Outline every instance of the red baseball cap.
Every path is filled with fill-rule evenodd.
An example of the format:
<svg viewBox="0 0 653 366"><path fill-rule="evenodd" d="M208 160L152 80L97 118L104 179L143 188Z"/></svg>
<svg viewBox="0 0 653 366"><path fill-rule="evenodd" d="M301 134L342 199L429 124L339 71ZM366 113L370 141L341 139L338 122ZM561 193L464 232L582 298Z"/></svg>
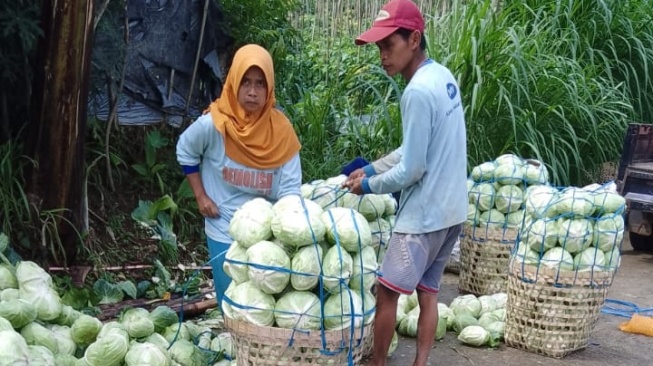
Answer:
<svg viewBox="0 0 653 366"><path fill-rule="evenodd" d="M377 42L389 36L401 27L413 31L417 30L424 33L424 19L417 5L411 0L390 0L379 12L371 28L360 35L355 40L355 44L360 45Z"/></svg>

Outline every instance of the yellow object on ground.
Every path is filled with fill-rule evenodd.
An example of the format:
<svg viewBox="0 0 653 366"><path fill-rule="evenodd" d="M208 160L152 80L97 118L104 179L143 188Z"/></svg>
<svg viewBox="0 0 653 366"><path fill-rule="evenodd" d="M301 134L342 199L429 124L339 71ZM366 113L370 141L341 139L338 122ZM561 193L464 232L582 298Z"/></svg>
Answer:
<svg viewBox="0 0 653 366"><path fill-rule="evenodd" d="M645 335L649 336L653 336L653 318L634 314L629 321L623 323L619 325L621 331L629 333Z"/></svg>

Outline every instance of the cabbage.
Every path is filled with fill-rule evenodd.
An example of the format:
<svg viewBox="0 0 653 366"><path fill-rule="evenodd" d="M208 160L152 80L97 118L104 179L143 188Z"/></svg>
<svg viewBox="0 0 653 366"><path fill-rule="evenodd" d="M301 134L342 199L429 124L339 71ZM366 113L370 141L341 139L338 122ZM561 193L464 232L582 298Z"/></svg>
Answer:
<svg viewBox="0 0 653 366"><path fill-rule="evenodd" d="M9 330L14 330L14 329L10 322L4 318L2 317L0 317L0 331Z"/></svg>
<svg viewBox="0 0 653 366"><path fill-rule="evenodd" d="M392 194L383 194L379 196L381 196L384 202L384 216L387 216L394 215L396 212L398 205L397 201Z"/></svg>
<svg viewBox="0 0 653 366"><path fill-rule="evenodd" d="M465 295L459 296L453 300L450 306L457 318L458 317L463 314L467 314L477 319L480 316L482 308L482 304L476 296L469 294Z"/></svg>
<svg viewBox="0 0 653 366"><path fill-rule="evenodd" d="M492 296L487 295L483 295L483 296L478 297L478 299L481 304L481 309L480 314L483 315L483 314L492 312L497 309L497 305L496 302Z"/></svg>
<svg viewBox="0 0 653 366"><path fill-rule="evenodd" d="M125 356L125 362L126 366L141 366L145 365L156 366L167 366L171 365L171 358L166 349L164 349L154 344L146 342L142 343L133 342Z"/></svg>
<svg viewBox="0 0 653 366"><path fill-rule="evenodd" d="M398 344L398 334L396 330L394 330L393 335L390 346L388 350L388 357L389 357L396 351Z"/></svg>
<svg viewBox="0 0 653 366"><path fill-rule="evenodd" d="M23 337L28 345L37 345L42 346L54 353L57 352L58 348L57 341L54 334L51 330L46 328L40 324L35 322L32 322L21 329L20 333Z"/></svg>
<svg viewBox="0 0 653 366"><path fill-rule="evenodd" d="M75 321L71 327L72 338L78 346L85 346L93 343L96 339L102 327L102 323L97 318L87 315L83 314Z"/></svg>
<svg viewBox="0 0 653 366"><path fill-rule="evenodd" d="M55 350L52 351L56 354L64 354L75 355L76 350L77 346L72 338L72 334L71 330L68 326L52 325L51 324L50 329L56 340L57 346L56 352Z"/></svg>
<svg viewBox="0 0 653 366"><path fill-rule="evenodd" d="M615 246L613 250L604 252L605 264L608 270L613 270L619 267L620 263L620 248Z"/></svg>
<svg viewBox="0 0 653 366"><path fill-rule="evenodd" d="M526 165L526 161L524 159L517 155L510 153L506 153L508 154L503 154L498 157L494 160L494 163L498 165L505 164L511 164L516 165L520 167L524 167Z"/></svg>
<svg viewBox="0 0 653 366"><path fill-rule="evenodd" d="M494 312L487 312L489 313L484 313L479 319L479 325L486 329L487 330L489 325L496 322L503 321L503 319L499 317L499 314Z"/></svg>
<svg viewBox="0 0 653 366"><path fill-rule="evenodd" d="M30 353L29 348L23 337L18 333L13 330L4 330L0 332L0 355L0 366L30 366L29 361Z"/></svg>
<svg viewBox="0 0 653 366"><path fill-rule="evenodd" d="M316 330L320 329L321 323L321 302L317 295L306 291L292 291L283 295L277 300L274 314L277 326L281 328L308 330Z"/></svg>
<svg viewBox="0 0 653 366"><path fill-rule="evenodd" d="M161 332L169 326L178 322L179 318L176 312L168 306L162 305L157 307L150 312L148 316L154 325L156 332Z"/></svg>
<svg viewBox="0 0 653 366"><path fill-rule="evenodd" d="M524 168L524 178L527 184L547 184L549 180L549 175L548 171L546 167L542 162L536 161L531 160ZM536 165L532 164L533 161Z"/></svg>
<svg viewBox="0 0 653 366"><path fill-rule="evenodd" d="M55 360L53 352L47 348L43 346L37 345L28 345L29 359L29 366L49 366L54 365Z"/></svg>
<svg viewBox="0 0 653 366"><path fill-rule="evenodd" d="M339 175L327 178L324 182L324 184L340 187L343 183L347 181L348 177L347 175L343 174L339 174Z"/></svg>
<svg viewBox="0 0 653 366"><path fill-rule="evenodd" d="M326 229L326 237L328 242L332 244L338 243L346 250L350 252L358 252L364 247L370 245L371 241L371 231L367 220L359 213L351 208L335 207L324 212L321 217L323 223Z"/></svg>
<svg viewBox="0 0 653 366"><path fill-rule="evenodd" d="M500 309L505 308L507 301L507 294L504 292L499 292L501 293L497 293L490 295L494 300L496 304L497 309Z"/></svg>
<svg viewBox="0 0 653 366"><path fill-rule="evenodd" d="M4 318L12 324L13 328L19 329L35 320L37 315L35 307L29 302L23 299L12 299L0 302L0 317Z"/></svg>
<svg viewBox="0 0 653 366"><path fill-rule="evenodd" d="M447 329L451 329L455 316L454 312L447 305L442 303L438 303L438 307L439 321L443 321L446 325Z"/></svg>
<svg viewBox="0 0 653 366"><path fill-rule="evenodd" d="M249 280L248 273L248 266L247 264L249 260L247 253L247 248L242 246L235 240L229 247L225 255L225 260L223 264L223 271L237 284L239 284ZM242 263L235 263L240 262Z"/></svg>
<svg viewBox="0 0 653 366"><path fill-rule="evenodd" d="M498 165L494 172L495 181L503 185L515 185L523 183L524 177L524 171L522 167L513 163L503 163Z"/></svg>
<svg viewBox="0 0 653 366"><path fill-rule="evenodd" d="M313 245L300 248L291 260L290 268L292 272L290 276L290 283L295 290L302 291L310 290L316 287L319 282L319 277L321 269L320 263L322 262L323 256L323 248L319 245Z"/></svg>
<svg viewBox="0 0 653 366"><path fill-rule="evenodd" d="M438 320L436 331L435 340L440 340L444 338L446 334L447 328L447 320L441 315L439 315Z"/></svg>
<svg viewBox="0 0 653 366"><path fill-rule="evenodd" d="M473 181L478 183L483 182L490 181L494 179L494 172L496 168L496 164L493 162L485 162L479 165L478 165L473 168L471 173L471 177Z"/></svg>
<svg viewBox="0 0 653 366"><path fill-rule="evenodd" d="M247 255L249 259L248 274L251 284L268 294L277 294L282 292L288 284L290 280L290 259L283 249L269 241L262 241L250 247L247 251Z"/></svg>
<svg viewBox="0 0 653 366"><path fill-rule="evenodd" d="M207 358L204 352L191 342L186 340L181 340L174 343L169 349L169 353L173 361L182 366L203 366L207 365Z"/></svg>
<svg viewBox="0 0 653 366"><path fill-rule="evenodd" d="M31 290L25 290L21 287L19 290L20 294L20 298L30 302L35 307L37 314L37 319L44 321L52 321L58 318L62 310L62 306L60 297L56 290L51 287L43 286L39 288L27 287Z"/></svg>
<svg viewBox="0 0 653 366"><path fill-rule="evenodd" d="M558 199L555 203L555 209L558 215L570 215L574 217L584 218L590 216L594 210L594 203L593 194L590 192L577 187L568 187L560 193Z"/></svg>
<svg viewBox="0 0 653 366"><path fill-rule="evenodd" d="M77 366L79 361L77 358L72 355L68 354L63 354L59 353L54 355L54 365L57 366Z"/></svg>
<svg viewBox="0 0 653 366"><path fill-rule="evenodd" d="M325 254L322 265L323 277L323 287L328 291L332 293L336 293L340 291L340 288L347 284L351 277L354 265L352 256L339 245L334 245Z"/></svg>
<svg viewBox="0 0 653 366"><path fill-rule="evenodd" d="M363 320L366 325L371 323L374 319L376 308L376 297L368 290L364 290L362 298L362 303L364 316Z"/></svg>
<svg viewBox="0 0 653 366"><path fill-rule="evenodd" d="M356 254L353 258L353 266L351 278L349 282L349 287L354 290L370 290L374 285L376 281L376 272L378 268L378 265L375 252L373 248L368 246L364 248L361 252Z"/></svg>
<svg viewBox="0 0 653 366"><path fill-rule="evenodd" d="M291 195L281 199L273 206L274 214L271 223L272 232L275 238L288 245L294 247L300 247L322 241L325 233L325 227L321 220L323 210L319 205L312 201L303 199L298 196Z"/></svg>
<svg viewBox="0 0 653 366"><path fill-rule="evenodd" d="M20 298L20 293L18 289L8 288L7 289L0 291L0 301L4 301L18 299Z"/></svg>
<svg viewBox="0 0 653 366"><path fill-rule="evenodd" d="M469 203L468 206L467 216L467 220L472 226L476 226L478 223L479 218L481 213L477 208L475 204Z"/></svg>
<svg viewBox="0 0 653 366"><path fill-rule="evenodd" d="M346 329L352 326L359 327L363 320L363 313L362 300L359 294L346 288L339 292L332 294L327 298L324 304L324 326L326 330L335 330Z"/></svg>
<svg viewBox="0 0 653 366"><path fill-rule="evenodd" d="M555 246L558 240L559 230L557 221L550 219L538 219L531 224L530 226L525 228L525 234L522 240L525 240L530 249L538 253L542 253Z"/></svg>
<svg viewBox="0 0 653 366"><path fill-rule="evenodd" d="M515 253L515 259L520 263L527 265L535 265L539 264L540 258L540 254L532 249L527 245L521 242L517 245L517 249Z"/></svg>
<svg viewBox="0 0 653 366"><path fill-rule="evenodd" d="M224 356L231 358L236 358L236 350L231 333L227 332L222 332L213 339L211 343L210 349L215 352L223 352Z"/></svg>
<svg viewBox="0 0 653 366"><path fill-rule="evenodd" d="M64 325L69 327L73 324L75 320L77 320L82 313L74 309L68 305L63 305L62 310L59 316L52 322L53 324Z"/></svg>
<svg viewBox="0 0 653 366"><path fill-rule="evenodd" d="M454 332L459 333L464 329L469 326L478 325L479 321L473 316L468 313L464 313L460 315L456 315L454 319L453 328Z"/></svg>
<svg viewBox="0 0 653 366"><path fill-rule="evenodd" d="M229 223L229 233L243 248L248 248L258 242L269 239L272 236L271 223L273 215L272 204L263 198L255 198L243 204L240 208L235 211L232 218Z"/></svg>
<svg viewBox="0 0 653 366"><path fill-rule="evenodd" d="M399 325L397 329L399 333L405 336L412 337L417 337L419 315L420 313L420 307L415 307L406 314L406 316Z"/></svg>
<svg viewBox="0 0 653 366"><path fill-rule="evenodd" d="M541 263L545 266L554 269L565 271L572 271L574 267L574 260L572 255L562 247L554 247L545 252L541 259Z"/></svg>
<svg viewBox="0 0 653 366"><path fill-rule="evenodd" d="M593 242L594 246L605 252L609 252L614 248L620 246L624 235L624 220L622 216L617 214L608 214L598 217L595 224Z"/></svg>
<svg viewBox="0 0 653 366"><path fill-rule="evenodd" d="M18 288L26 292L30 292L38 290L44 287L52 288L53 284L51 276L42 268L35 263L30 261L20 261L16 267L16 276L18 283Z"/></svg>
<svg viewBox="0 0 653 366"><path fill-rule="evenodd" d="M174 342L181 340L185 340L190 341L191 337L187 325L184 323L175 323L166 328L163 333L163 336L168 344L172 344L174 340ZM224 306L224 299L223 301L223 308Z"/></svg>
<svg viewBox="0 0 653 366"><path fill-rule="evenodd" d="M495 189L491 183L480 183L471 188L469 192L469 203L473 204L481 211L488 211L494 207L495 193L496 195Z"/></svg>
<svg viewBox="0 0 653 366"><path fill-rule="evenodd" d="M479 222L481 227L487 226L490 227L501 228L504 226L506 219L504 214L499 211L495 209L492 209L488 211L482 212L479 218Z"/></svg>
<svg viewBox="0 0 653 366"><path fill-rule="evenodd" d="M505 321L506 317L506 310L505 308L501 308L494 311L493 314L498 317L501 321Z"/></svg>
<svg viewBox="0 0 653 366"><path fill-rule="evenodd" d="M518 187L514 185L506 185L499 188L496 194L495 203L496 209L503 213L509 213L514 212L520 209L523 203L523 191Z"/></svg>
<svg viewBox="0 0 653 366"><path fill-rule="evenodd" d="M626 202L624 197L615 192L607 190L603 190L593 194L593 203L595 207L594 213L598 215L602 215L612 213L617 213L621 214L625 210Z"/></svg>
<svg viewBox="0 0 653 366"><path fill-rule="evenodd" d="M582 251L591 245L594 234L593 224L587 219L562 219L559 223L559 235L558 240L561 246L572 255Z"/></svg>
<svg viewBox="0 0 653 366"><path fill-rule="evenodd" d="M504 337L505 331L505 322L503 321L498 321L488 325L487 327L483 327L492 335L496 335L500 340Z"/></svg>
<svg viewBox="0 0 653 366"><path fill-rule="evenodd" d="M548 186L530 186L525 193L525 209L527 213L537 219L556 216L556 212L554 203L557 200L558 192L554 187Z"/></svg>
<svg viewBox="0 0 653 366"><path fill-rule="evenodd" d="M230 294L225 293L225 299L223 299L223 309L225 307L224 302L227 302L232 315L235 320L246 322L261 326L272 326L274 322L274 316L273 312L275 307L275 300L273 296L262 291L250 281L248 281L234 287ZM228 298L235 304L229 304ZM227 310L225 310L225 317L227 314Z"/></svg>
<svg viewBox="0 0 653 366"><path fill-rule="evenodd" d="M18 282L10 267L4 264L0 264L0 290L11 289L18 289Z"/></svg>
<svg viewBox="0 0 653 366"><path fill-rule="evenodd" d="M310 199L311 195L312 195L314 190L317 185L318 184L306 183L305 183L300 186L300 192L302 197L305 198Z"/></svg>
<svg viewBox="0 0 653 366"><path fill-rule="evenodd" d="M390 223L386 220L382 218L378 218L368 223L370 227L371 235L371 241L370 246L376 248L382 245L388 245L389 243L392 230Z"/></svg>
<svg viewBox="0 0 653 366"><path fill-rule="evenodd" d="M305 197L313 201L324 210L337 206L339 198L338 193L338 186L331 186L324 184L317 184L314 188L309 197Z"/></svg>
<svg viewBox="0 0 653 366"><path fill-rule="evenodd" d="M124 337L130 337L122 323L115 321L110 321L102 326L101 330L97 335L96 339L99 339L110 334L118 334Z"/></svg>
<svg viewBox="0 0 653 366"><path fill-rule="evenodd" d="M158 333L154 333L142 340L145 342L147 342L158 346L163 349L167 350L170 344L170 342L162 335Z"/></svg>
<svg viewBox="0 0 653 366"><path fill-rule="evenodd" d="M371 221L384 215L385 210L385 203L381 195L372 194L368 194L360 196L352 193L345 193L342 199L342 207L354 209L362 215L366 220Z"/></svg>
<svg viewBox="0 0 653 366"><path fill-rule="evenodd" d="M99 339L88 346L84 353L84 360L91 366L118 366L122 364L129 348L129 339L117 333L111 333Z"/></svg>
<svg viewBox="0 0 653 366"><path fill-rule="evenodd" d="M140 308L132 308L127 310L121 315L120 320L125 329L131 338L144 338L154 333L155 325L149 317L149 313L146 309Z"/></svg>
<svg viewBox="0 0 653 366"><path fill-rule="evenodd" d="M604 252L594 247L591 247L584 250L577 254L574 258L574 269L581 271L601 271L605 270L606 264L606 260Z"/></svg>
<svg viewBox="0 0 653 366"><path fill-rule="evenodd" d="M509 213L505 216L506 218L506 226L512 228L520 228L522 225L524 221L525 217L525 210L521 209L523 210L518 210L514 212Z"/></svg>
<svg viewBox="0 0 653 366"><path fill-rule="evenodd" d="M458 340L465 344L478 347L485 345L490 339L490 335L483 327L475 325L470 325L461 330L458 336Z"/></svg>

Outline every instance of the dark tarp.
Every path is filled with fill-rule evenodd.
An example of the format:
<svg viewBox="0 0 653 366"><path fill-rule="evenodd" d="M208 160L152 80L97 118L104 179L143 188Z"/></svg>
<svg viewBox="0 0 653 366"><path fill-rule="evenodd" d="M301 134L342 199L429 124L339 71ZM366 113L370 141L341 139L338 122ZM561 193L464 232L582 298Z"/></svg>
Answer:
<svg viewBox="0 0 653 366"><path fill-rule="evenodd" d="M125 125L142 125L165 122L178 127L186 117L195 118L221 92L222 68L220 62L231 40L223 29L223 14L215 0L209 0L202 47L198 69L193 85L193 91L187 115L185 111L201 31L205 0L128 0L127 14L129 22L129 39L126 52L124 86L119 98L117 111L119 123ZM104 90L94 94L90 100L89 113L100 120L107 121L110 110L108 93ZM93 52L96 59L116 49L116 36L111 37L106 30L98 29ZM120 29L120 41L125 31ZM124 25L124 17L120 23Z"/></svg>

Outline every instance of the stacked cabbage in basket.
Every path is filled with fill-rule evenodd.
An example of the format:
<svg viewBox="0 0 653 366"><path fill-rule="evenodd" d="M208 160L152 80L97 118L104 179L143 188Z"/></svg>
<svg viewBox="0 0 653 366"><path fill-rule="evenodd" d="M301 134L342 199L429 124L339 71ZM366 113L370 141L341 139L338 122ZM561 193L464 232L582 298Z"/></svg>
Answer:
<svg viewBox="0 0 653 366"><path fill-rule="evenodd" d="M624 221L625 199L616 192L614 183L604 185L594 184L584 187L568 187L560 189L549 186L535 187L527 192L525 205L526 215L514 257L520 263L563 271L614 271L619 265L620 249L624 233Z"/></svg>
<svg viewBox="0 0 653 366"><path fill-rule="evenodd" d="M225 316L258 325L307 330L336 330L368 324L373 318L375 298L370 292L376 280L378 265L379 248L386 244L392 229L389 221L396 208L395 202L390 195L370 195L360 196L348 193L339 188L345 177L339 176L322 181L305 184L302 188L303 197L287 195L273 204L259 197L247 202L236 211L230 223L230 233L234 239L226 255L224 269L232 280L222 304Z"/></svg>
<svg viewBox="0 0 653 366"><path fill-rule="evenodd" d="M519 228L522 224L524 217L525 194L530 187L549 184L549 174L545 165L538 161L533 159L526 160L512 154L506 154L500 156L493 161L486 162L474 167L468 180L469 201L467 222L472 226L502 229L503 228Z"/></svg>
<svg viewBox="0 0 653 366"><path fill-rule="evenodd" d="M125 309L119 318L104 324L95 317L82 313L63 303L49 274L36 264L29 261L21 261L15 267L8 263L0 264L0 366L123 366L140 366L144 365L159 366L204 366L224 355L234 357L235 353L229 332L214 336L209 327L189 322L180 322L176 312L167 306L160 306L151 311L140 308ZM232 362L222 359L216 364L228 366ZM0 233L0 241L4 240Z"/></svg>

